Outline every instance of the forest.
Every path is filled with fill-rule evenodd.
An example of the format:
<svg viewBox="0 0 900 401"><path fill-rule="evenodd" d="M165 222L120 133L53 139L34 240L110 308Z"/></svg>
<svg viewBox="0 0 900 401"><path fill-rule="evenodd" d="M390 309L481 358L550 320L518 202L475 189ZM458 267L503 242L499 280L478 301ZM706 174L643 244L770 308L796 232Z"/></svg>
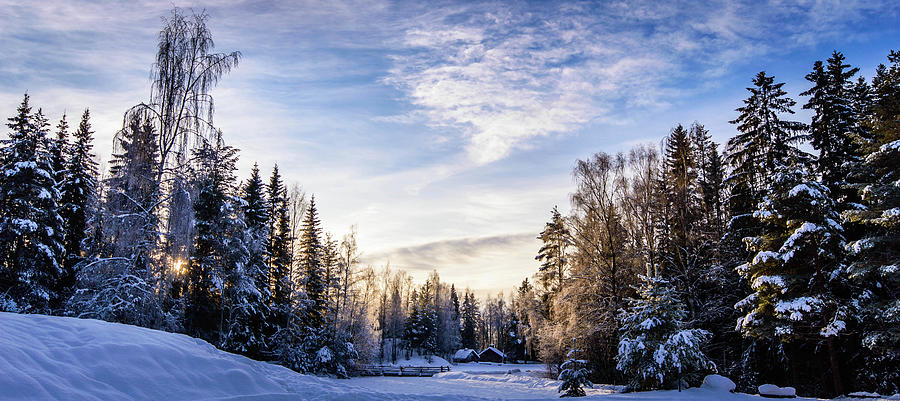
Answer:
<svg viewBox="0 0 900 401"><path fill-rule="evenodd" d="M396 362L413 354L449 358L459 349L499 348L510 362L543 361L556 373L581 364L594 383L624 384L633 391L698 384L705 374L716 372L734 379L747 392L764 382L795 386L802 395L833 396L858 390L900 393L900 217L900 53L892 51L869 81L837 51L812 65L800 105L783 89L784 83L763 71L756 75L730 122L738 134L718 145L702 123L676 124L660 143L640 145L622 154L597 153L574 164L569 213L553 208L545 226L534 230L543 247L534 251L541 268L508 293L483 298L442 280L435 270L420 284L406 271L362 265L354 227L341 237L323 231L316 200L274 167L269 175L255 165L248 177L238 177L238 152L214 124L213 90L243 58L239 51L216 53L205 13L187 13L176 9L164 20L151 73L150 96L143 102L124 109L122 128L115 135L109 168L102 172L95 156L90 112L85 109L76 125L63 113L56 124L26 94L7 122L8 136L0 147L0 311L90 318L186 334L230 352L277 363L303 373L348 378L360 364ZM791 116L799 109L809 110L811 121L794 121Z"/></svg>

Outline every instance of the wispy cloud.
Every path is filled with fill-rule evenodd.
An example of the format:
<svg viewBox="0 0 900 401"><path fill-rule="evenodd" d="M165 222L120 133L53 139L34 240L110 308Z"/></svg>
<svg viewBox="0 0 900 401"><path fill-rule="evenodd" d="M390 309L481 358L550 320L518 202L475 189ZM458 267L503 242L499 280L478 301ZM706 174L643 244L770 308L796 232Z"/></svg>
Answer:
<svg viewBox="0 0 900 401"><path fill-rule="evenodd" d="M392 267L407 270L417 278L423 277L432 270L438 270L444 280L456 283L459 287L469 286L475 288L497 290L507 288L513 283L527 277L522 275L523 271L529 272L535 270L537 265L533 255L539 246L535 234L531 233L514 234L484 237L452 239L399 248L364 257L363 262L379 265L389 262Z"/></svg>
<svg viewBox="0 0 900 401"><path fill-rule="evenodd" d="M405 32L403 43L407 51L397 55L387 80L405 92L409 102L424 113L432 126L451 126L467 139L466 151L474 166L501 160L517 149L528 149L535 138L573 132L589 121L615 119L624 107L652 110L667 107L670 100L685 93L673 83L691 73L694 78L722 76L732 63L770 52L786 50L838 35L875 8L883 11L887 3L853 2L801 2L797 4L722 1L669 3L651 2L573 3L491 3L434 10L418 18Z"/></svg>

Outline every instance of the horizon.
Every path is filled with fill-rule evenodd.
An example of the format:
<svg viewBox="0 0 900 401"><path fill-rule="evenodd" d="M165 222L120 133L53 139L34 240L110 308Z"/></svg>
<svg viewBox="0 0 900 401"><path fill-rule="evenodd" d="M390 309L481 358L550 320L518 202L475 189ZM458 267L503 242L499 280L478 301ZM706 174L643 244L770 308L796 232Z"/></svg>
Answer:
<svg viewBox="0 0 900 401"><path fill-rule="evenodd" d="M890 51L899 29L894 25L900 5L889 2L816 3L812 5L757 7L725 0L713 8L698 4L629 6L624 4L499 2L484 4L449 2L427 6L401 2L308 2L297 8L288 3L258 4L177 3L182 9L206 10L217 52L240 50L244 58L211 92L216 100L216 122L229 144L240 149L240 179L246 179L255 161L265 176L277 162L288 183L298 182L308 194L315 194L326 231L340 237L356 224L365 263L406 270L420 281L435 268L444 280L484 295L508 291L537 271L538 235L555 205L568 212L574 162L597 152L617 153L641 142L656 145L678 123L702 122L720 145L736 132L728 121L734 118L754 74L762 69L775 76L795 101L796 120L809 120L799 93L811 86L804 78L815 60L824 60L836 49L868 79ZM96 135L95 152L108 162L114 134L121 126L123 112L149 95L148 73L155 56L160 19L171 13L171 4L28 4L0 1L7 16L0 32L0 107L9 118L26 91L54 123L64 112L73 117L89 107Z"/></svg>

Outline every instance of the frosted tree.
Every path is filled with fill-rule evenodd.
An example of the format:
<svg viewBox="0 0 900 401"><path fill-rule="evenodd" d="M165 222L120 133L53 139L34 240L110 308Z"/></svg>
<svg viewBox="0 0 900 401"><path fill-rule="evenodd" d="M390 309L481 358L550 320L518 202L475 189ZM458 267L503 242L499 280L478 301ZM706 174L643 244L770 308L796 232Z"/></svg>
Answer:
<svg viewBox="0 0 900 401"><path fill-rule="evenodd" d="M288 201L282 177L276 164L266 190L268 194L267 200L269 233L268 246L268 262L271 279L272 298L271 302L274 308L280 315L282 320L279 324L288 319L293 286L291 279L292 257L290 249L291 239L288 212Z"/></svg>
<svg viewBox="0 0 900 401"><path fill-rule="evenodd" d="M322 261L324 251L322 242L320 222L315 202L315 197L313 197L307 210L300 241L301 249L299 267L305 276L304 289L310 303L307 313L306 323L313 332L320 333L325 324L325 316L327 307L325 275L324 268Z"/></svg>
<svg viewBox="0 0 900 401"><path fill-rule="evenodd" d="M735 124L739 133L726 143L724 159L732 173L724 180L730 194L726 202L731 219L728 223L722 245L729 254L729 263L742 260L747 256L745 248L741 242L744 237L757 235L756 222L752 215L765 192L766 182L774 173L776 166L783 165L795 160L805 160L807 156L794 146L805 138L801 133L805 126L800 122L785 120L781 116L795 113L792 109L796 104L782 88L785 83L775 83L774 78L761 71L753 80L753 87L746 88L750 93L743 106L737 109L738 117L729 123Z"/></svg>
<svg viewBox="0 0 900 401"><path fill-rule="evenodd" d="M849 306L842 304L836 295L845 285L843 271L843 230L827 187L813 180L801 166L780 166L776 171L772 184L754 215L762 227L760 235L746 238L747 247L753 254L752 259L737 268L738 273L748 281L753 292L735 305L744 315L738 319L737 328L748 336L779 339L784 342L825 340L828 347L836 394L842 394L837 349L833 345L834 337L843 333L847 325Z"/></svg>
<svg viewBox="0 0 900 401"><path fill-rule="evenodd" d="M594 387L589 378L590 371L587 367L587 361L578 358L578 350L575 345L576 340L572 338L572 346L567 354L567 360L562 363L558 380L562 381L558 388L558 392L566 392L559 397L581 397L587 395L582 387Z"/></svg>
<svg viewBox="0 0 900 401"><path fill-rule="evenodd" d="M852 78L860 70L844 63L845 57L836 50L824 65L821 61L814 62L813 71L805 77L815 86L800 94L811 98L802 108L814 110L809 132L810 142L819 153L816 163L816 171L837 200L841 200L850 194L845 188L848 173L848 167L859 161L859 146L866 135L860 132L861 125L858 120L859 114L855 109L853 92L855 88Z"/></svg>
<svg viewBox="0 0 900 401"><path fill-rule="evenodd" d="M254 165L250 178L243 187L240 203L240 210L245 228L241 235L247 251L247 264L235 270L230 282L241 283L241 291L231 291L229 299L233 297L229 325L226 331L227 340L225 348L235 349L246 355L256 358L262 358L264 354L270 350L267 337L273 330L271 322L267 318L272 315L268 304L271 294L269 268L266 262L268 234L266 204L263 194L263 186L258 167ZM238 204L236 198L229 205Z"/></svg>
<svg viewBox="0 0 900 401"><path fill-rule="evenodd" d="M250 256L242 235L245 230L244 222L235 215L238 208L231 196L234 190L237 150L225 144L219 131L213 142L205 144L193 153L197 162L196 182L199 192L193 204L196 218L194 244L188 271L186 329L195 336L212 341L222 342L223 338L226 312L231 308L244 306L227 304L232 301L246 302L248 296L259 296L246 266ZM249 308L259 308L259 305L250 305ZM264 340L254 339L259 342Z"/></svg>
<svg viewBox="0 0 900 401"><path fill-rule="evenodd" d="M50 140L48 148L51 159L51 165L54 173L53 177L59 187L65 180L65 177L68 172L67 162L71 156L71 144L69 141L69 125L65 114L64 113L56 127L56 137ZM62 197L62 189L60 191Z"/></svg>
<svg viewBox="0 0 900 401"><path fill-rule="evenodd" d="M74 133L74 140L68 151L69 157L65 166L65 172L63 181L59 183L61 195L60 214L65 222L65 246L67 258L66 266L71 269L74 277L74 265L86 257L94 246L88 243L97 222L98 184L97 180L98 170L98 165L92 152L93 146L93 132L91 128L89 111L85 109L77 129Z"/></svg>
<svg viewBox="0 0 900 401"><path fill-rule="evenodd" d="M211 92L222 77L236 67L241 57L240 52L214 53L214 44L211 33L207 26L208 15L204 12L187 15L175 7L169 17L164 20L164 25L158 36L156 59L151 70L151 89L149 99L131 108L126 112L124 121L127 126L134 118L154 127L157 153L153 168L155 181L160 191L158 217L164 230L164 248L169 257L180 260L188 257L193 235L193 199L197 194L184 173L192 150L206 141L214 141L216 130L213 123L214 103Z"/></svg>
<svg viewBox="0 0 900 401"><path fill-rule="evenodd" d="M478 349L478 344L476 336L476 326L479 319L479 309L477 301L467 288L466 289L461 307L461 343L463 348L474 349Z"/></svg>
<svg viewBox="0 0 900 401"><path fill-rule="evenodd" d="M873 139L866 143L863 161L857 165L852 177L864 207L848 210L843 215L845 223L860 230L848 229L848 232L860 232L846 245L850 256L849 277L854 286L853 303L859 305L858 317L864 362L858 373L858 381L885 394L900 392L900 373L896 368L900 362L900 185L900 125L897 118L900 113L900 53L892 51L888 57L891 65L878 67L872 86L871 117L867 123L872 129Z"/></svg>
<svg viewBox="0 0 900 401"><path fill-rule="evenodd" d="M27 93L14 116L7 125L10 130L9 139L3 141L0 150L0 169L2 176L0 183L0 307L6 310L30 313L49 313L60 306L60 277L63 273L62 260L64 256L63 239L63 220L58 213L58 193L51 163L50 140L47 136L48 124L41 111L32 113Z"/></svg>
<svg viewBox="0 0 900 401"><path fill-rule="evenodd" d="M159 194L154 172L157 153L154 127L135 118L115 136L116 150L111 161L110 176L106 183L108 188L101 216L102 240L97 253L82 262L77 273L77 290L69 301L69 310L76 316L130 324L159 329L177 330L181 329L180 311L172 305L164 305L162 294L166 294L170 288L159 279L166 264L157 257L159 232L157 215ZM171 274L180 278L185 261L173 260Z"/></svg>
<svg viewBox="0 0 900 401"><path fill-rule="evenodd" d="M629 305L623 312L625 316L618 347L617 367L626 377L629 390L633 391L675 387L681 379L684 385L701 377L706 372L715 371L716 367L704 353L701 347L709 340L711 333L701 329L685 329L683 321L687 315L668 281L648 276L641 276L642 283L637 287L638 298L629 299Z"/></svg>
<svg viewBox="0 0 900 401"><path fill-rule="evenodd" d="M551 293L558 292L562 287L563 282L567 266L567 249L571 242L569 236L569 232L564 219L555 206L551 213L551 220L545 224L545 228L538 237L543 244L535 259L541 261L541 265L539 271L540 282L547 291Z"/></svg>

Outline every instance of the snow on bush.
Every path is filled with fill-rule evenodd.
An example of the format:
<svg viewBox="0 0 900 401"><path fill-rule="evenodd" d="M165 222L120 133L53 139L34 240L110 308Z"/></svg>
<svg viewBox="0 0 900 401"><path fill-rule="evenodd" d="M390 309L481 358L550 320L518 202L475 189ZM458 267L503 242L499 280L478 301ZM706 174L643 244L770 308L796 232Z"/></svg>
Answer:
<svg viewBox="0 0 900 401"><path fill-rule="evenodd" d="M733 381L721 375L714 374L712 375L707 375L704 379L701 388L708 389L716 391L734 392L736 385Z"/></svg>
<svg viewBox="0 0 900 401"><path fill-rule="evenodd" d="M791 387L781 387L771 384L763 384L758 387L759 394L765 397L776 398L792 398L796 397L796 392L795 388Z"/></svg>

